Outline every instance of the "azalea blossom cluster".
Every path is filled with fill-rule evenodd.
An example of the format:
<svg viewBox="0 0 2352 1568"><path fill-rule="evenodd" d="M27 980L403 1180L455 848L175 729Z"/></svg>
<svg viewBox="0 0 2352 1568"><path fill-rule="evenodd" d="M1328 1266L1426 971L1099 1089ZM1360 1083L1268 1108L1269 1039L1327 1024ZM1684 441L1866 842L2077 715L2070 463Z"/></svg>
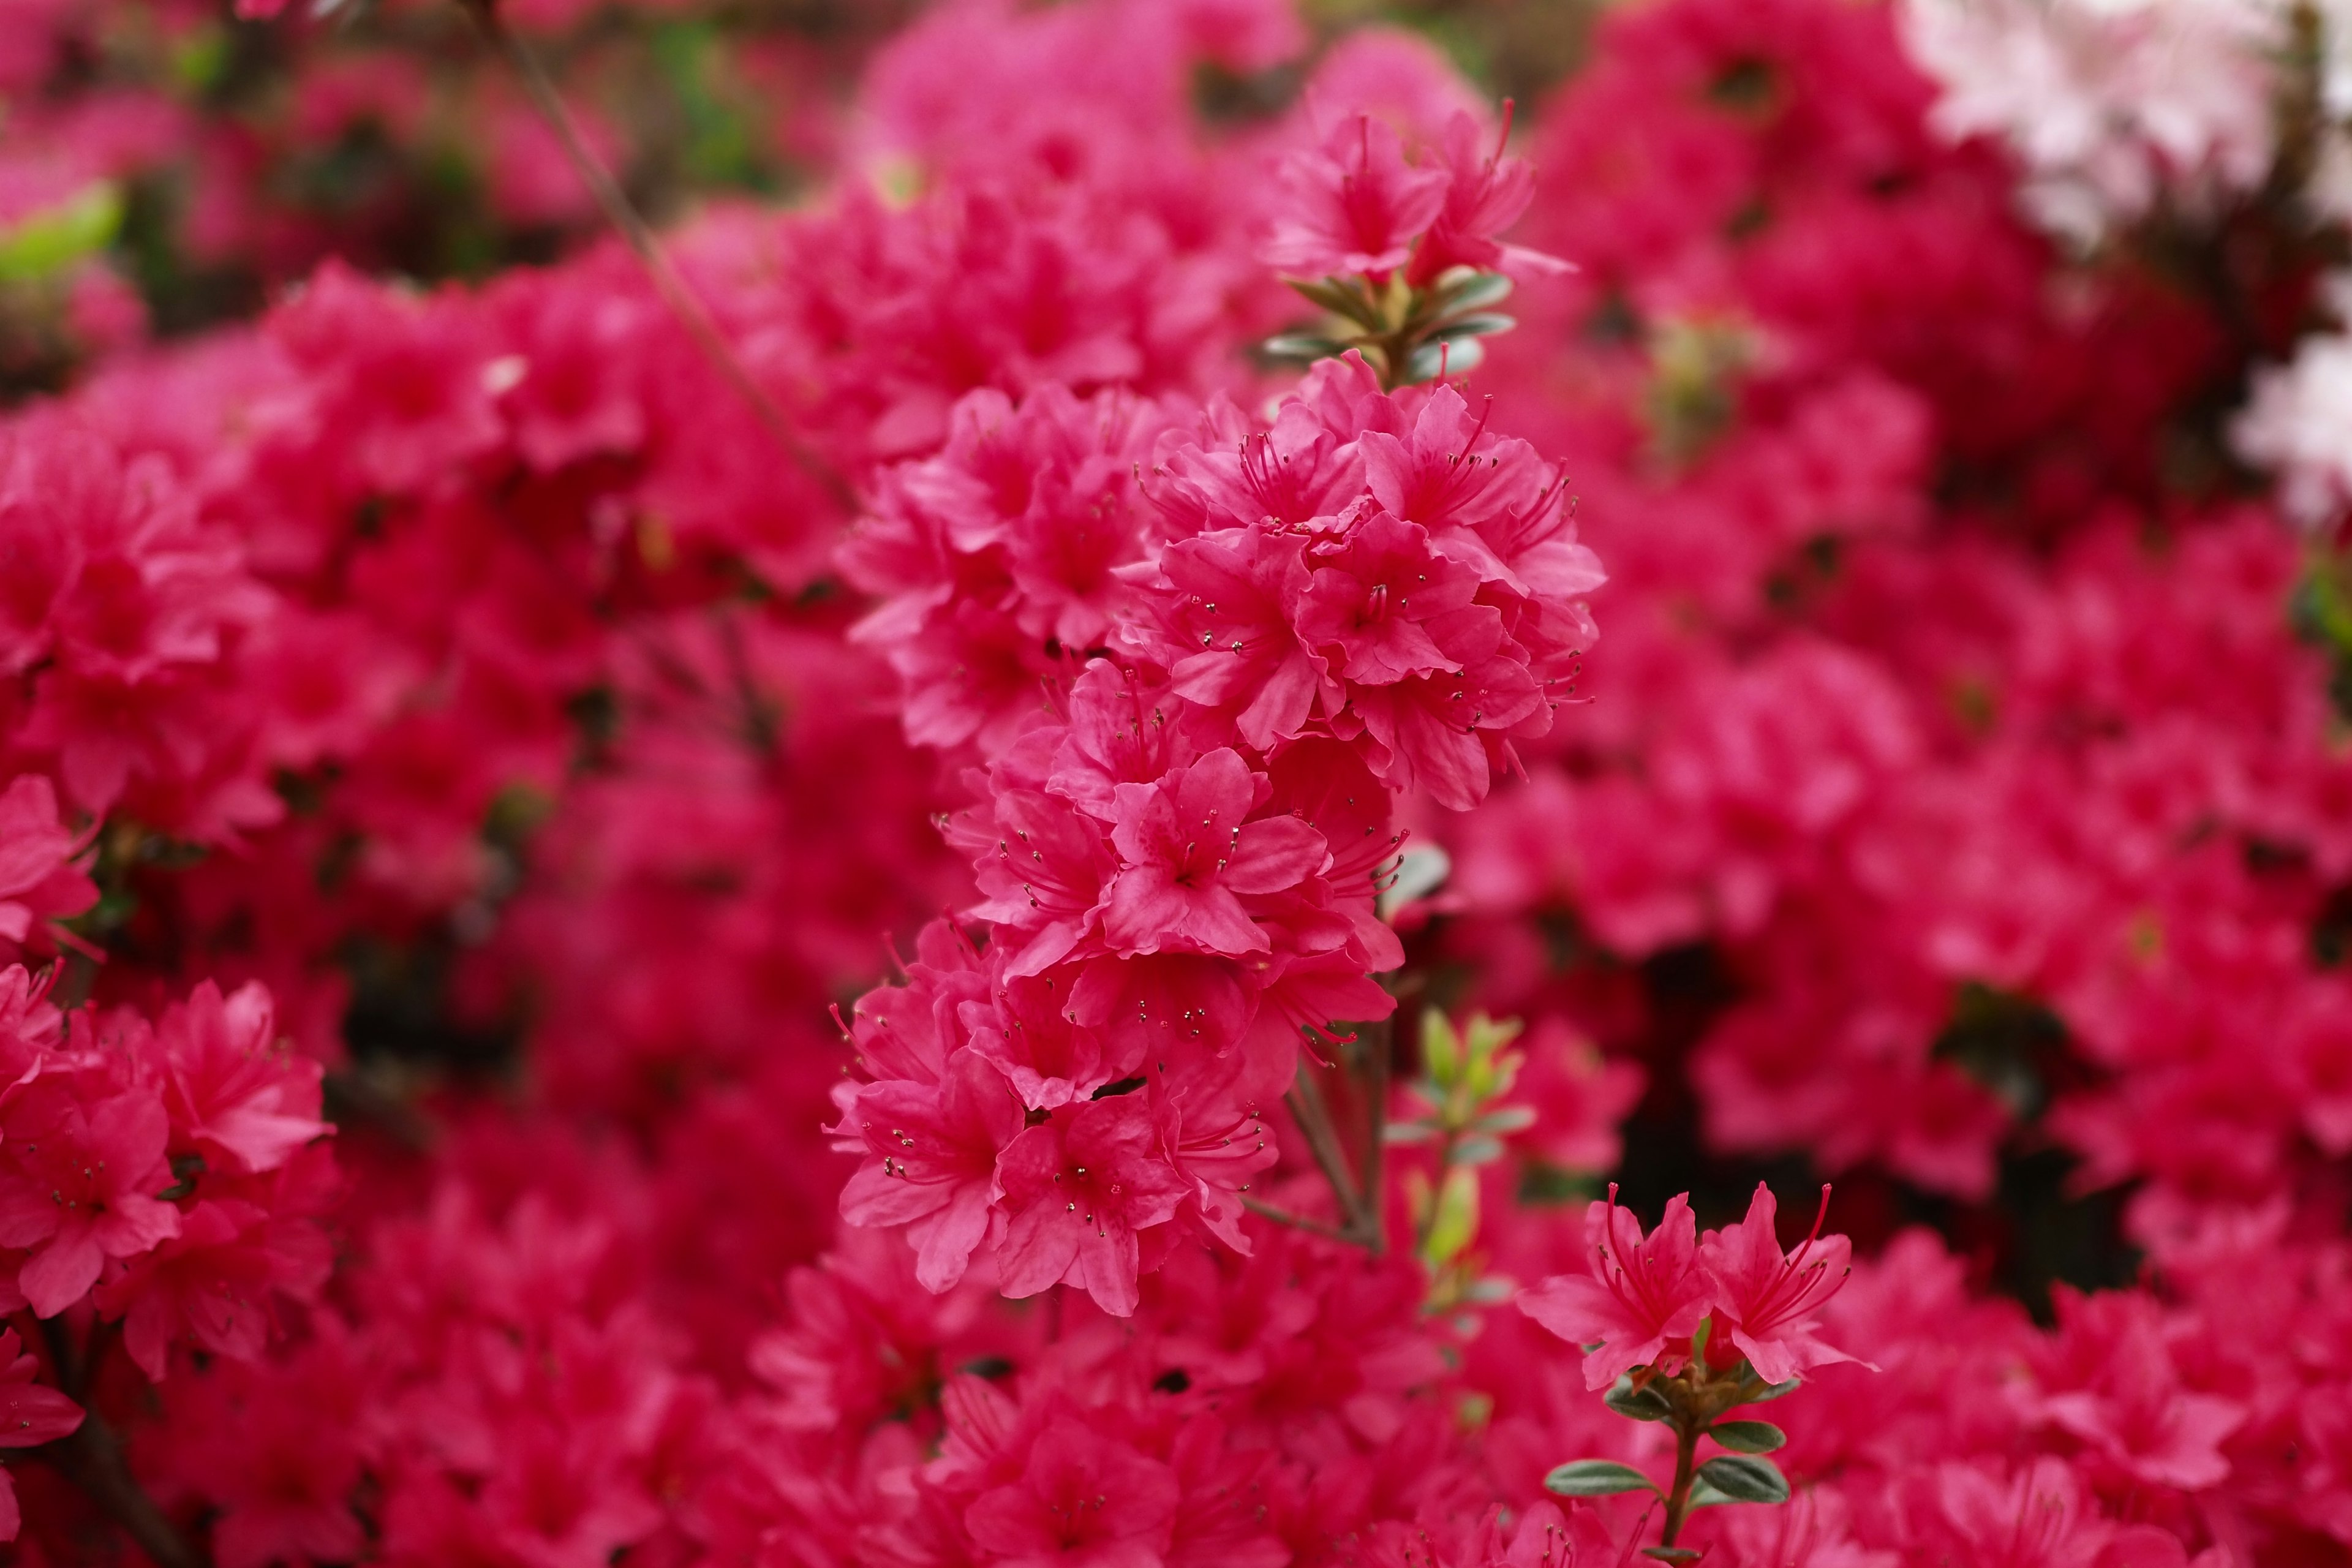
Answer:
<svg viewBox="0 0 2352 1568"><path fill-rule="evenodd" d="M89 1367L73 1348L79 1335L95 1344L113 1333L138 1371L158 1383L191 1353L250 1363L262 1353L280 1302L315 1301L331 1268L328 1238L317 1219L338 1194L334 1163L323 1142L332 1130L319 1119L320 1068L278 1037L269 995L254 983L226 997L209 981L152 1022L133 1013L62 1012L23 966L0 969L0 1010L10 1086L1 1110L0 1229L12 1268L0 1293L0 1307L37 1321L48 1338L51 1384L22 1388L11 1396L23 1415L4 1436L11 1447L65 1442L85 1425ZM36 1370L13 1327L0 1344L12 1384L28 1384ZM73 1465L101 1470L121 1463L109 1437L85 1438ZM0 1527L16 1533L18 1502L0 1473Z"/></svg>
<svg viewBox="0 0 2352 1568"><path fill-rule="evenodd" d="M852 1223L912 1225L926 1284L950 1287L985 1240L1009 1295L1080 1285L1108 1312L1131 1312L1142 1244L1163 1253L1170 1225L1246 1249L1237 1225L1251 1179L1278 1157L1264 1115L1297 1076L1298 1049L1388 1017L1394 1003L1370 977L1400 966L1402 949L1373 910L1377 885L1398 843L1391 795L1410 787L1456 811L1475 807L1517 741L1547 733L1592 628L1580 597L1603 579L1564 512L1559 488L1528 444L1489 434L1454 389L1390 395L1355 355L1318 367L1262 430L1224 404L1187 429L1161 427L1129 397L971 396L943 454L884 477L889 510L859 531L845 559L855 579L886 599L855 634L887 645L906 688L910 738L976 744L986 768L983 799L950 825L950 839L974 858L985 952L936 927L907 985L868 994L852 1028L870 1084L843 1092L841 1133L867 1161L843 1194Z"/></svg>
<svg viewBox="0 0 2352 1568"><path fill-rule="evenodd" d="M245 20L90 0L0 42L14 163L96 157L91 115L159 39L275 40L197 100L177 145L211 169L226 125L266 144L212 173L289 283L184 339L94 338L0 418L0 1490L12 1561L187 1567L782 1568L2301 1568L2352 1549L2352 1256L2341 1170L2352 1132L2352 785L2335 630L2352 600L2305 489L2231 459L2227 427L2322 296L2305 241L2192 265L2296 152L2277 103L2329 38L2327 8L1675 0L1609 10L1577 75L1507 109L1417 36L1273 0L947 0L898 26L863 14L777 79L818 83L803 201L708 208L636 253L606 241L458 286L384 276L382 213L276 228L287 163L352 149L228 107L282 71L299 105L396 75L458 105L526 91L438 5ZM655 36L678 81L707 79L688 20L505 11L599 144L600 67ZM123 229L41 230L45 246L173 300L130 162ZM2041 137L2017 82L2083 81L2075 142ZM2105 245L2055 241L2035 215L2090 188Z"/></svg>

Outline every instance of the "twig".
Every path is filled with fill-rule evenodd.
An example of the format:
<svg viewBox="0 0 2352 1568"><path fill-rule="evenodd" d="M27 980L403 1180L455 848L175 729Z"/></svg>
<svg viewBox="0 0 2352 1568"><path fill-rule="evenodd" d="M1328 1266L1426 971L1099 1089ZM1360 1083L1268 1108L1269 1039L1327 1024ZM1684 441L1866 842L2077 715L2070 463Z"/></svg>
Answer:
<svg viewBox="0 0 2352 1568"><path fill-rule="evenodd" d="M1358 1237L1322 1220L1292 1212L1243 1194L1241 1201L1245 1208L1273 1222L1353 1246L1359 1242Z"/></svg>
<svg viewBox="0 0 2352 1568"><path fill-rule="evenodd" d="M1343 1217L1339 1238L1378 1253L1382 1240L1378 1210L1367 1203L1354 1169L1338 1135L1309 1062L1302 1062L1297 1080L1285 1100L1339 1204Z"/></svg>
<svg viewBox="0 0 2352 1568"><path fill-rule="evenodd" d="M629 244L662 299L709 360L749 405L767 431L803 472L847 513L856 514L859 498L849 480L806 443L766 390L755 381L724 338L702 300L675 266L663 246L587 142L573 114L534 50L499 17L496 0L458 0L486 38L504 57L555 135L608 223Z"/></svg>
<svg viewBox="0 0 2352 1568"><path fill-rule="evenodd" d="M61 1390L84 1406L84 1418L74 1433L28 1451L54 1467L121 1527L159 1568L204 1568L206 1559L189 1545L136 1480L124 1459L119 1437L88 1401L91 1365L79 1359L60 1319L51 1318L39 1323Z"/></svg>
<svg viewBox="0 0 2352 1568"><path fill-rule="evenodd" d="M1367 1140L1362 1189L1367 1200L1366 1220L1372 1251L1381 1252L1385 1240L1384 1157L1386 1116L1391 1065L1393 1017L1364 1027L1360 1037L1365 1060L1364 1081L1366 1102Z"/></svg>

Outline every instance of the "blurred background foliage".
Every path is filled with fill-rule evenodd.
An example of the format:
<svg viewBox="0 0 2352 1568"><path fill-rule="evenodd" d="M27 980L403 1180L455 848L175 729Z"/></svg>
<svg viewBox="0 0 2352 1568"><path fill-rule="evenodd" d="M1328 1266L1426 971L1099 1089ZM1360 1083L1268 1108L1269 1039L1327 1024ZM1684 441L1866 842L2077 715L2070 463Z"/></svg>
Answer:
<svg viewBox="0 0 2352 1568"><path fill-rule="evenodd" d="M226 0L0 0L0 401L61 388L92 358L142 338L176 336L251 314L327 257L423 281L482 278L506 266L548 260L600 232L600 219L558 146L455 0L299 0L279 17L240 19ZM789 203L840 166L846 153L848 94L868 53L923 6L920 0L642 0L630 5L507 0L501 13L542 58L639 209L664 224L714 198ZM1314 0L1305 8L1318 45L1370 23L1424 34L1494 94L1532 102L1577 66L1601 0ZM1305 73L1295 65L1252 81L1203 76L1201 104L1212 116L1250 119L1286 105Z"/></svg>

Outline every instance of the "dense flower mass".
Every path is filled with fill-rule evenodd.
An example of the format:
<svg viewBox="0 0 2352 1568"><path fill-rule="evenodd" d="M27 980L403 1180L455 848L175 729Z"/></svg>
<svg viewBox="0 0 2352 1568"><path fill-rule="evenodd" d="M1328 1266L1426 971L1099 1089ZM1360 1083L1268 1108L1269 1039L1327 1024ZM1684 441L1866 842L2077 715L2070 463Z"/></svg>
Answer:
<svg viewBox="0 0 2352 1568"><path fill-rule="evenodd" d="M0 1523L12 1561L227 1568L2318 1568L2352 1553L2352 16L2286 0L1713 0L1402 8L1450 41L1286 0L947 0L924 7L415 0L353 8L37 0L0 37Z"/></svg>

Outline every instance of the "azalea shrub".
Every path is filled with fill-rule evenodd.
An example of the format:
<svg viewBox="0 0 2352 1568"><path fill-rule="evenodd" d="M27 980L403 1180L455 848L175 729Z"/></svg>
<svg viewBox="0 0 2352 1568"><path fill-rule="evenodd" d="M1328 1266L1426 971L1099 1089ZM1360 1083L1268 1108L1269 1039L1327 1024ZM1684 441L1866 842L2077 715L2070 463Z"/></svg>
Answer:
<svg viewBox="0 0 2352 1568"><path fill-rule="evenodd" d="M2328 0L1634 0L1601 8L1577 68L1517 102L1529 60L1448 56L1476 32L1445 7L1166 0L747 8L436 0L345 6L39 1L0 38L0 1551L25 1565L885 1568L2315 1568L2352 1555L2352 12Z"/></svg>

